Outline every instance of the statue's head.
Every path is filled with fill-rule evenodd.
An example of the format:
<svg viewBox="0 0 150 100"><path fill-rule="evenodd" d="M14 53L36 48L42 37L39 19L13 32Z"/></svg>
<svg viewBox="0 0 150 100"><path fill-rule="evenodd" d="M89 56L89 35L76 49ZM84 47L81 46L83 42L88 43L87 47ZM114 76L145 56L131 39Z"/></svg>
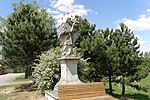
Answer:
<svg viewBox="0 0 150 100"><path fill-rule="evenodd" d="M68 16L66 22L70 22L71 20L70 16L69 18Z"/></svg>
<svg viewBox="0 0 150 100"><path fill-rule="evenodd" d="M75 18L79 18L79 16L75 15Z"/></svg>

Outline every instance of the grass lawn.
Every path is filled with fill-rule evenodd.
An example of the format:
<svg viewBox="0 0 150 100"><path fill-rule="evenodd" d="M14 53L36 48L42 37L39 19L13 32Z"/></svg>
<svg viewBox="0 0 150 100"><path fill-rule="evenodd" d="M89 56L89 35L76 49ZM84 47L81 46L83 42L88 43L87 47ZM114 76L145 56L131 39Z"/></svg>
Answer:
<svg viewBox="0 0 150 100"><path fill-rule="evenodd" d="M26 87L29 87L30 84L26 84L22 85L14 85L4 86L0 86L0 100L46 100L44 96L39 93L39 92L34 89L28 88Z"/></svg>
<svg viewBox="0 0 150 100"><path fill-rule="evenodd" d="M44 96L39 93L39 91L35 91L37 90L33 87L32 87L31 83L21 84L5 86L0 86L0 100L46 100ZM121 94L121 84L120 86L115 84L114 82L113 85L113 95L111 95L117 99L115 100L150 100L150 92L145 92L141 90L139 91L134 89L130 87L126 87L126 91L125 96L122 97ZM141 86L150 86L150 73L149 76L148 76L144 79L143 79L139 82ZM24 79L24 75L22 76L21 76L13 80L13 82L22 82L32 80L30 79ZM105 85L106 92L108 92L108 84Z"/></svg>
<svg viewBox="0 0 150 100"><path fill-rule="evenodd" d="M17 82L22 82L31 81L33 79L29 78L27 79L23 78L26 76L24 75L22 75L10 81Z"/></svg>
<svg viewBox="0 0 150 100"><path fill-rule="evenodd" d="M12 82L23 82L21 83L13 85L1 86L0 87L0 100L46 100L44 96L40 94L40 92L35 89L30 81L32 80L30 79L24 79L24 75L18 77L15 79L9 81ZM26 82L28 83L23 83Z"/></svg>
<svg viewBox="0 0 150 100"><path fill-rule="evenodd" d="M149 75L145 78L143 79L139 82L141 86L149 86L150 88L150 72Z"/></svg>
<svg viewBox="0 0 150 100"><path fill-rule="evenodd" d="M128 100L129 99L142 100L150 100L150 93L146 92L140 90L140 91L130 88L127 89L126 87L126 92L124 98L126 98ZM116 86L113 82L113 95L111 95L117 99L121 99L122 98L121 93L122 92L121 89L122 91L121 87ZM105 87L107 93L108 89L108 83Z"/></svg>
<svg viewBox="0 0 150 100"><path fill-rule="evenodd" d="M141 90L139 90L139 91L134 89L130 87L126 87L126 92L124 98L126 98L126 100L132 99L137 100L150 100L150 92L145 92ZM115 83L113 83L112 87L113 85L113 95L111 95L115 97L115 98L120 100L122 97L121 96L122 88L121 90L121 85L119 86L120 85L115 85ZM139 82L141 86L149 86L150 88L150 73L149 76L148 76L144 79L143 79ZM106 92L108 92L108 84L105 85Z"/></svg>

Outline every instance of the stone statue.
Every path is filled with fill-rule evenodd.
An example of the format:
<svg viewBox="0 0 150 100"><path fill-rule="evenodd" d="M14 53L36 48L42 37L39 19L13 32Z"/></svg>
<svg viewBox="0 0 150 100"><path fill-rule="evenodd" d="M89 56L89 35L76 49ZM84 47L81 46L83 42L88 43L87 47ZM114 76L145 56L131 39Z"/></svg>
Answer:
<svg viewBox="0 0 150 100"><path fill-rule="evenodd" d="M77 16L73 17L75 18L71 17L68 17L66 21L67 22L62 23L60 31L58 35L58 39L60 40L61 44L61 58L59 58L61 69L61 77L58 83L54 86L54 90L52 91L46 91L45 93L45 97L49 100L57 100L59 99L58 94L59 96L58 87L60 85L75 84L79 84L83 83L79 80L77 70L77 65L80 58L79 57L75 57L73 54L73 47L79 35L78 33L79 23L79 17Z"/></svg>
<svg viewBox="0 0 150 100"><path fill-rule="evenodd" d="M78 27L79 21L78 22L79 16L75 16L74 18L70 17L67 18L66 22L62 23L61 28L60 26L60 31L58 35L58 39L60 40L61 44L61 55L62 57L73 56L73 48L74 44L78 37L79 36L77 32L78 31Z"/></svg>

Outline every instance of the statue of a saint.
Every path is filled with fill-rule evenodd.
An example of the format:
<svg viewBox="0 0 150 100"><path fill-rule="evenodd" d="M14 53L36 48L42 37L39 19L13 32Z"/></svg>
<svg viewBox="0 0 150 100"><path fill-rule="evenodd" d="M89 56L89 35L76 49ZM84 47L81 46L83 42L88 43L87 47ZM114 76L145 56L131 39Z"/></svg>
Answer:
<svg viewBox="0 0 150 100"><path fill-rule="evenodd" d="M76 16L74 18L68 17L65 23L62 23L59 34L58 35L58 39L60 40L61 44L61 55L64 56L73 56L73 48L74 44L78 37L77 30L78 32L78 23L79 25L78 18L80 17Z"/></svg>

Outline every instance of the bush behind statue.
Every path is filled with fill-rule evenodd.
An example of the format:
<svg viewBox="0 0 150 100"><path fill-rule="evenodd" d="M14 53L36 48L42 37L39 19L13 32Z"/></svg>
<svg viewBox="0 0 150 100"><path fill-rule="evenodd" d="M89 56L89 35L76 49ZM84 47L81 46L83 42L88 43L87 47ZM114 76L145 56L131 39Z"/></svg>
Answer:
<svg viewBox="0 0 150 100"><path fill-rule="evenodd" d="M36 60L39 62L35 64L34 68L33 77L33 81L34 81L36 86L38 87L36 88L42 92L44 92L44 90L51 89L51 91L60 78L60 68L58 59L60 56L60 48L58 47L56 48L52 48L52 49L47 51L42 54L41 55L39 60Z"/></svg>
<svg viewBox="0 0 150 100"><path fill-rule="evenodd" d="M60 77L60 64L58 58L60 58L60 48L58 47L56 48L52 48L52 49L48 51L43 53L40 57L41 58L36 61L39 62L35 64L34 68L33 77L33 82L34 80L36 87L37 85L37 89L41 91L43 94L44 92L44 90L53 90L54 87L57 82L59 81ZM85 82L86 80L88 68L88 64L85 60L81 58L78 64L78 73L80 80ZM75 48L74 51L75 56L81 57L80 53L77 53Z"/></svg>

